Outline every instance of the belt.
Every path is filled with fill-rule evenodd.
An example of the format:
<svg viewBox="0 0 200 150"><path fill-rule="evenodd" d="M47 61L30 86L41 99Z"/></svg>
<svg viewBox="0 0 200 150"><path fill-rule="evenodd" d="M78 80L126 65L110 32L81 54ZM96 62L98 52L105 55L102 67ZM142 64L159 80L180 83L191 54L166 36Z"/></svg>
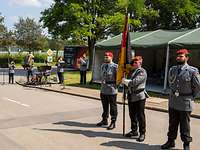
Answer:
<svg viewBox="0 0 200 150"><path fill-rule="evenodd" d="M132 92L135 94L138 94L144 91L144 89L140 89Z"/></svg>
<svg viewBox="0 0 200 150"><path fill-rule="evenodd" d="M193 96L193 93L179 93L179 96ZM172 93L175 95L175 92Z"/></svg>
<svg viewBox="0 0 200 150"><path fill-rule="evenodd" d="M107 81L104 83L109 84L116 84L116 81Z"/></svg>

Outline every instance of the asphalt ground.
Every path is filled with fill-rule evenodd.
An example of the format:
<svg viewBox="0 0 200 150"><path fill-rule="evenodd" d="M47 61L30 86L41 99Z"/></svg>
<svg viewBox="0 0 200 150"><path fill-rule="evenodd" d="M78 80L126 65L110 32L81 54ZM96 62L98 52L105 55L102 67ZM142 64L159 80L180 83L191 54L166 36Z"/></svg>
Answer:
<svg viewBox="0 0 200 150"><path fill-rule="evenodd" d="M146 140L142 143L138 143L135 139L129 139L122 136L122 105L118 105L118 112L117 127L111 131L106 130L106 128L100 128L95 126L97 122L101 120L101 102L88 98L81 97L60 93L51 92L29 87L24 87L17 85L7 85L0 85L0 145L2 150L80 150L87 150L91 149L104 150L128 149L137 150L159 150L161 145L167 140L168 117L167 113L150 110L146 110L147 126ZM200 132L199 128L200 120L192 118L191 121L191 134L193 137L193 141L191 145L191 150L198 150ZM126 106L126 132L128 132L130 128L130 122L128 114L128 109ZM178 136L175 149L182 149L182 143L178 134Z"/></svg>

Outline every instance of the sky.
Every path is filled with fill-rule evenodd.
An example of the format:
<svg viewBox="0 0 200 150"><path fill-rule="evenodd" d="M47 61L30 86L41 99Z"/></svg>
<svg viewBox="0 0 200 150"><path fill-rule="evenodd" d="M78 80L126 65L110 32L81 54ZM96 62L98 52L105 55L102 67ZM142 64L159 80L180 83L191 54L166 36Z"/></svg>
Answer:
<svg viewBox="0 0 200 150"><path fill-rule="evenodd" d="M14 29L14 25L17 21L18 23L19 17L27 18L26 17L34 18L37 21L39 21L41 14L40 14L44 9L49 8L52 3L53 3L53 0L0 0L0 12L3 17L4 15L4 23L6 27L10 30L12 30Z"/></svg>

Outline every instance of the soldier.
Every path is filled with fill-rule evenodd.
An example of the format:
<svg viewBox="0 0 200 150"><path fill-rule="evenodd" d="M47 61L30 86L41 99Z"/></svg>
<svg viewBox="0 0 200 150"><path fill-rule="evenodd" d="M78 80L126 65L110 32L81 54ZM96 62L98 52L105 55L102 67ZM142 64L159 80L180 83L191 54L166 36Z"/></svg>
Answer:
<svg viewBox="0 0 200 150"><path fill-rule="evenodd" d="M15 68L15 63L16 62L12 61L11 62L9 65L9 84L10 84L12 80L12 84L14 84L14 80Z"/></svg>
<svg viewBox="0 0 200 150"><path fill-rule="evenodd" d="M61 56L58 58L56 65L57 67L57 73L59 81L59 84L63 84L64 82L64 74L63 76L64 70L64 66L65 62Z"/></svg>
<svg viewBox="0 0 200 150"><path fill-rule="evenodd" d="M80 84L86 84L86 77L88 66L88 60L86 56L86 54L82 54L84 55L79 59L80 67Z"/></svg>
<svg viewBox="0 0 200 150"><path fill-rule="evenodd" d="M29 51L28 58L28 62L26 63L28 63L26 67L27 71L27 83L29 83L30 79L29 80L30 76L33 77L33 71L34 61L34 57L32 53L30 52Z"/></svg>
<svg viewBox="0 0 200 150"><path fill-rule="evenodd" d="M122 83L126 85L128 88L128 94L127 96L128 100L129 114L131 121L131 131L128 133L124 135L127 137L137 137L138 135L138 123L139 125L139 131L140 135L137 139L137 141L142 142L145 140L146 125L145 112L144 113L146 99L148 96L145 90L146 83L147 77L146 69L142 68L142 62L143 60L141 56L135 56L132 61L131 64L133 70L131 71L129 77L128 75L128 79L123 78L122 81Z"/></svg>
<svg viewBox="0 0 200 150"><path fill-rule="evenodd" d="M116 77L118 65L112 62L113 56L112 52L105 52L104 58L104 62L101 66L101 90L100 94L103 110L102 117L102 121L98 123L97 122L97 126L101 126L108 125L108 121L107 120L109 116L109 106L110 104L110 109L111 121L110 125L107 128L107 130L111 130L115 128L115 124L117 117L117 104L116 102L117 94Z"/></svg>
<svg viewBox="0 0 200 150"><path fill-rule="evenodd" d="M190 148L189 144L192 142L192 138L190 135L190 116L193 108L192 107L192 101L196 97L200 90L200 77L198 69L194 67L188 65L187 62L189 58L189 51L186 49L181 49L177 51L177 58L176 56L177 65L170 68L168 77L169 83L170 92L169 99L169 120L168 137L168 141L160 147L163 149L168 149L172 147L175 147L175 140L177 136L177 132L179 124L180 124L180 129L181 139L183 143L184 150L189 150Z"/></svg>

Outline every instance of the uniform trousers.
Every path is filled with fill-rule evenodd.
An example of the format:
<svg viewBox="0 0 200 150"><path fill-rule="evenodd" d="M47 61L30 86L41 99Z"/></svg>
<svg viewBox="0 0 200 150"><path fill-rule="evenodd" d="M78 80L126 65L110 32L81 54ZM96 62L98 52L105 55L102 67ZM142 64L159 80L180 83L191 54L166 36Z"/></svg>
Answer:
<svg viewBox="0 0 200 150"><path fill-rule="evenodd" d="M9 83L11 83L11 80L13 85L14 81L14 73L9 73Z"/></svg>
<svg viewBox="0 0 200 150"><path fill-rule="evenodd" d="M107 119L109 116L109 107L110 105L110 109L111 121L116 121L118 112L117 111L117 104L116 102L117 94L113 95L106 95L101 93L100 95L103 109L102 117L103 119Z"/></svg>
<svg viewBox="0 0 200 150"><path fill-rule="evenodd" d="M61 84L65 81L64 80L63 72L57 72L58 77L60 85Z"/></svg>
<svg viewBox="0 0 200 150"><path fill-rule="evenodd" d="M133 132L137 132L138 128L138 123L139 125L139 133L141 134L145 134L146 130L146 126L145 111L145 105L146 99L137 101L134 102L130 101L128 102L129 114L131 121L131 129Z"/></svg>
<svg viewBox="0 0 200 150"><path fill-rule="evenodd" d="M167 136L168 134L168 139L173 140L175 140L177 136L177 134L179 123L180 125L180 129L181 139L182 141L187 143L192 142L192 137L190 135L190 121L191 111L182 111L176 110L172 108L169 108L169 130Z"/></svg>
<svg viewBox="0 0 200 150"><path fill-rule="evenodd" d="M34 76L33 75L32 69L28 69L27 72L27 82L29 82L29 80L30 76Z"/></svg>
<svg viewBox="0 0 200 150"><path fill-rule="evenodd" d="M80 84L86 84L86 71L80 71Z"/></svg>

